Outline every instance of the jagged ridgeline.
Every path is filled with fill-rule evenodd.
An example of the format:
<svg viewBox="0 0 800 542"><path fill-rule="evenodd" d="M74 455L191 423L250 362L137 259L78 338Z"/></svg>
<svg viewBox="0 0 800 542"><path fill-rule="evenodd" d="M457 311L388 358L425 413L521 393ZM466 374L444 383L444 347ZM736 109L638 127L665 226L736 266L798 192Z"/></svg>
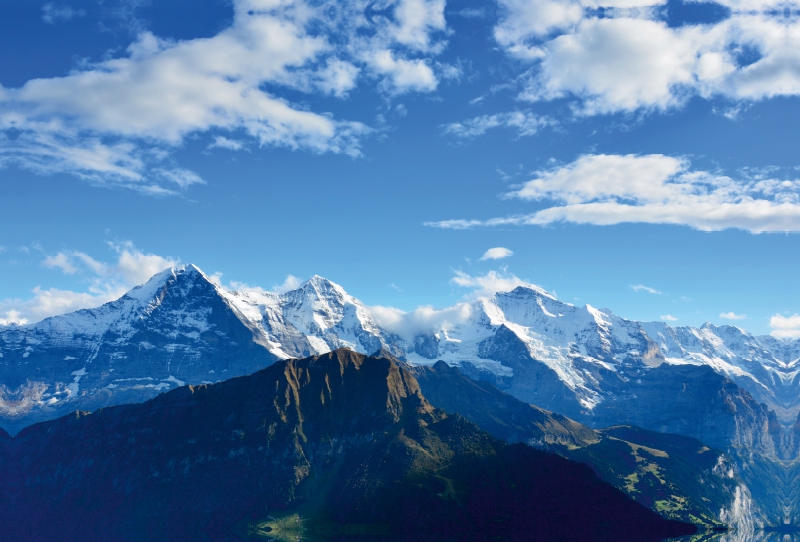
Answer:
<svg viewBox="0 0 800 542"><path fill-rule="evenodd" d="M53 419L76 410L93 411L109 405L139 403L181 386L215 382L260 370L280 360L317 355L344 347L368 354L383 350L415 366L431 366L439 359L473 378L490 383L520 400L563 415L594 429L625 424L660 433L675 433L695 438L734 461L734 478L742 482L740 510L748 511L756 523L798 522L800 507L796 478L800 432L800 381L797 370L800 342L753 336L734 326L679 327L623 319L607 309L573 306L536 287L523 287L461 305L445 323L426 327L381 326L369 309L338 285L316 275L297 289L280 294L257 291L236 292L223 289L193 265L166 270L114 302L29 325L0 327L0 426L12 435L36 422Z"/></svg>
<svg viewBox="0 0 800 542"><path fill-rule="evenodd" d="M322 356L279 362L257 373L211 385L181 387L142 404L118 406L65 417L26 428L14 438L0 437L0 531L7 540L223 540L332 537L350 533L421 540L518 540L653 541L694 531L691 525L667 521L597 478L588 467L524 445L505 444L460 416L434 408L422 394L416 380L406 367L387 357L368 357L343 349Z"/></svg>

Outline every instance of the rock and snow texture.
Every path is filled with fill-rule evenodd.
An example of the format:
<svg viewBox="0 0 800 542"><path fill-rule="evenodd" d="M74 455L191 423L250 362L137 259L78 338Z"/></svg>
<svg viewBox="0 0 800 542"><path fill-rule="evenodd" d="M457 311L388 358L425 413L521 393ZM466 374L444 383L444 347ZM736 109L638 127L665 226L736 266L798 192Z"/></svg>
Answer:
<svg viewBox="0 0 800 542"><path fill-rule="evenodd" d="M100 307L51 318L33 325L0 327L0 426L12 432L37 421L50 419L75 410L91 410L115 404L143 401L179 385L213 382L254 372L280 359L311 356L344 347L370 354L382 348L403 355L385 340L397 343L400 339L379 329L364 306L337 285L320 277L314 277L296 290L283 294L227 291L216 284L195 266L189 265L165 270L117 300Z"/></svg>
<svg viewBox="0 0 800 542"><path fill-rule="evenodd" d="M465 305L462 319L404 338L379 326L368 308L336 284L316 275L297 289L281 294L258 291L229 291L217 285L193 265L165 270L118 300L91 310L84 310L29 325L0 327L0 426L14 432L27 425L78 409L91 410L107 405L142 401L179 385L212 382L257 371L279 359L310 356L345 347L367 354L383 349L414 364L429 364L441 359L474 377L488 379L518 398L597 426L627 421L659 430L682 432L717 442L730 442L733 438L762 440L772 423L769 412L730 384L730 380L776 411L784 424L797 417L800 343L753 336L735 327L706 325L699 329L625 320L606 309L573 306L536 287L522 287ZM685 427L672 405L709 410L694 426ZM674 389L678 397L661 400L664 388ZM763 428L759 434L746 433L755 426Z"/></svg>

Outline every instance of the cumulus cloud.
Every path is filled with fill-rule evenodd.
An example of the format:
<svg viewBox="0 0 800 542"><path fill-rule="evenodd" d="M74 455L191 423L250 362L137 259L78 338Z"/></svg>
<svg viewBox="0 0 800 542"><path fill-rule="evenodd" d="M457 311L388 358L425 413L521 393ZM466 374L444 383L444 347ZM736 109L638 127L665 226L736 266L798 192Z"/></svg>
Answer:
<svg viewBox="0 0 800 542"><path fill-rule="evenodd" d="M502 247L495 247L487 250L479 260L486 260L493 259L491 260L501 259L512 256L515 253L509 249Z"/></svg>
<svg viewBox="0 0 800 542"><path fill-rule="evenodd" d="M464 229L482 226L523 225L546 225L561 222L582 224L609 225L624 223L641 223L686 225L702 231L714 231L736 228L756 233L800 231L800 180L773 179L760 176L738 180L720 174L703 171L692 171L687 159L660 155L586 155L569 164L536 172L534 178L504 196L508 198L551 203L546 208L531 214L493 218L488 220L458 219L425 223L429 226L453 229Z"/></svg>
<svg viewBox="0 0 800 542"><path fill-rule="evenodd" d="M662 292L659 291L653 288L646 286L642 284L639 284L635 285L630 285L630 288L637 292L643 291L651 294L662 295Z"/></svg>
<svg viewBox="0 0 800 542"><path fill-rule="evenodd" d="M296 105L281 95L286 90L343 97L361 81L375 83L383 93L430 92L439 84L433 60L445 47L444 0L387 0L378 12L368 0L308 2L304 0L234 0L233 23L213 37L179 41L166 40L142 31L121 56L86 65L64 77L31 80L18 89L0 88L0 167L19 166L43 174L67 172L98 184L112 183L152 194L171 194L203 181L195 174L171 163L173 150L192 135L216 133L213 145L231 149L237 144L219 133L237 133L258 146L275 146L321 153L360 154L360 139L372 131L361 123L335 119L328 113L311 111L304 105Z"/></svg>
<svg viewBox="0 0 800 542"><path fill-rule="evenodd" d="M789 339L800 338L800 315L796 314L786 317L779 314L776 314L770 318L769 326L774 330L770 333L773 337Z"/></svg>
<svg viewBox="0 0 800 542"><path fill-rule="evenodd" d="M737 314L732 311L730 312L722 313L718 316L721 318L731 320L743 320L747 318L746 315L742 314L741 315Z"/></svg>
<svg viewBox="0 0 800 542"><path fill-rule="evenodd" d="M678 321L678 318L668 314L666 315L659 316L661 317L659 318L663 321L671 322Z"/></svg>
<svg viewBox="0 0 800 542"><path fill-rule="evenodd" d="M118 298L133 287L145 282L155 274L165 269L179 264L179 260L142 252L129 242L109 244L116 254L116 261L112 263L101 262L82 252L76 251L66 251L46 256L42 262L44 266L60 270L67 275L80 277L88 285L85 291L75 291L37 286L32 291L32 297L25 299L10 299L0 300L0 324L5 325L12 323L22 324L86 308L93 308Z"/></svg>
<svg viewBox="0 0 800 542"><path fill-rule="evenodd" d="M484 115L456 123L445 124L441 127L444 133L462 138L471 138L479 136L491 129L500 127L516 129L519 137L535 135L540 130L545 127L554 125L555 121L547 117L541 117L527 110L488 115Z"/></svg>
<svg viewBox="0 0 800 542"><path fill-rule="evenodd" d="M784 8L797 10L796 3L754 0L734 0L719 2L732 10L728 16L716 22L668 27L662 0L499 0L500 17L494 29L495 39L508 55L531 63L520 98L531 101L577 98L576 113L588 115L645 110L662 111L681 106L692 96L725 98L735 102L760 100L778 96L800 95L800 24L796 17L784 17ZM742 56L744 49L755 53L749 61Z"/></svg>

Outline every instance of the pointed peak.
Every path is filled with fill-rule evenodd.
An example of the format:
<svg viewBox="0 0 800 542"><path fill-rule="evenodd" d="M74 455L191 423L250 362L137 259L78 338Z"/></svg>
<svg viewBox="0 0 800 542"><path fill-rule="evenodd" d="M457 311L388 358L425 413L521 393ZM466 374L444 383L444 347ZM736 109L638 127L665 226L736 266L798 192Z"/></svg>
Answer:
<svg viewBox="0 0 800 542"><path fill-rule="evenodd" d="M555 295L536 285L532 284L527 284L518 286L509 292L508 292L519 296L521 295L532 296L536 297L541 296L547 297L555 300L557 299Z"/></svg>
<svg viewBox="0 0 800 542"><path fill-rule="evenodd" d="M308 284L316 286L321 285L330 285L334 283L328 279L322 276L315 274L303 284L306 285Z"/></svg>
<svg viewBox="0 0 800 542"><path fill-rule="evenodd" d="M320 294L332 291L335 291L341 295L346 295L345 289L339 285L320 275L314 275L302 284L298 289L303 290L313 289Z"/></svg>

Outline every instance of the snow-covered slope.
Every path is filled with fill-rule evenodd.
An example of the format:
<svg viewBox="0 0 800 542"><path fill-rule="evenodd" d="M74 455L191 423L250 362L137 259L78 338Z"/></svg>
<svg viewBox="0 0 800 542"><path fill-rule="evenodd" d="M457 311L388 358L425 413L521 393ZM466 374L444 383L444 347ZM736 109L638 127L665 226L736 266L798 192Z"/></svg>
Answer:
<svg viewBox="0 0 800 542"><path fill-rule="evenodd" d="M287 357L305 357L345 347L369 354L383 348L401 355L394 345L399 339L377 327L365 307L339 286L321 277L313 277L298 289L282 294L227 291L216 284L196 266L189 265L165 270L117 300L100 307L51 318L33 325L0 327L0 426L12 432L37 421L50 419L75 410L91 410L115 404L143 401L176 386L216 381L253 372Z"/></svg>
<svg viewBox="0 0 800 542"><path fill-rule="evenodd" d="M383 330L376 324L366 307L353 297L347 294L342 287L320 276L314 276L297 289L282 294L248 291L244 292L232 291L226 297L245 317L251 324L262 329L268 338L270 351L280 358L303 357L324 353L344 347L363 353L371 354L383 348L398 353L394 347L399 338Z"/></svg>
<svg viewBox="0 0 800 542"><path fill-rule="evenodd" d="M52 418L77 409L91 410L113 404L143 401L161 392L186 383L199 383L252 372L279 359L265 347L266 337L261 329L249 323L228 300L225 293L195 266L190 265L160 272L145 284L132 290L118 300L96 308L47 319L34 325L0 327L0 425L12 431L39 420Z"/></svg>
<svg viewBox="0 0 800 542"><path fill-rule="evenodd" d="M777 412L786 425L794 419L800 402L797 379L800 343L753 336L735 327L706 325L699 329L629 321L605 309L571 306L538 287L521 287L464 305L458 320L403 338L379 326L368 308L337 284L316 275L296 290L280 294L257 291L227 291L193 265L166 270L113 303L24 326L0 327L0 426L13 432L33 422L75 410L143 400L178 385L210 382L254 371L282 358L310 356L345 346L364 354L384 349L413 364L431 364L440 359L474 377L487 379L519 398L595 426L634 422L658 430L681 432L723 444L734 439L755 439L768 449L773 416L740 387ZM685 409L706 409L701 417L677 412L674 403ZM674 389L675 397L664 398L664 389Z"/></svg>

